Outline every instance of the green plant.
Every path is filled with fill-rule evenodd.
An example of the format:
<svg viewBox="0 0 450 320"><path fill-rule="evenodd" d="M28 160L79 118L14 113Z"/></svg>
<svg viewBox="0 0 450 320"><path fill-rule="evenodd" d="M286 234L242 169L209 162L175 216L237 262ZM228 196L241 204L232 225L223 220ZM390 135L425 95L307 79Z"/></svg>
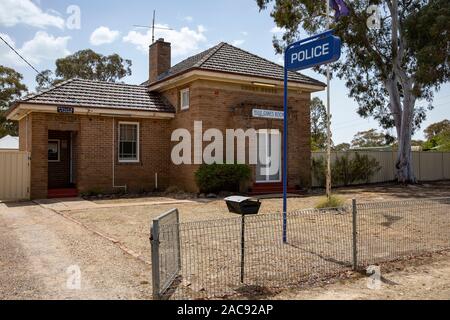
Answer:
<svg viewBox="0 0 450 320"><path fill-rule="evenodd" d="M378 161L374 158L367 155L361 155L356 152L354 157L350 163L349 168L351 179L350 183L363 181L365 183L369 183L371 178L378 172L382 169Z"/></svg>
<svg viewBox="0 0 450 320"><path fill-rule="evenodd" d="M251 170L248 165L238 164L214 164L210 165L202 164L195 174L196 183L202 193L217 193L223 191L235 192L239 191L241 183L248 181L251 177Z"/></svg>
<svg viewBox="0 0 450 320"><path fill-rule="evenodd" d="M330 198L324 197L326 198L321 199L317 205L316 206L317 209L336 208L342 207L344 205L345 201L345 200L337 196L331 196Z"/></svg>
<svg viewBox="0 0 450 320"><path fill-rule="evenodd" d="M347 186L356 183L356 182L369 183L371 178L379 171L381 170L381 167L376 159L367 155L360 155L359 153L355 153L353 158L350 158L348 153L342 156L338 156L332 166L332 182L333 186L342 185ZM325 186L326 180L326 163L325 158L321 157L317 159L313 159L312 164L312 171L320 186Z"/></svg>

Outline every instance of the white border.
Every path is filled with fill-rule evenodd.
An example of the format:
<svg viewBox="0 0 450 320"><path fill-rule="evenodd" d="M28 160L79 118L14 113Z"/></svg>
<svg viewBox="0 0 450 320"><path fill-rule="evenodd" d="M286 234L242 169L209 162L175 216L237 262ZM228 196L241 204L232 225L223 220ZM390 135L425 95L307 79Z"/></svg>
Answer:
<svg viewBox="0 0 450 320"><path fill-rule="evenodd" d="M118 133L117 152L118 162L121 163L139 163L140 161L140 123L138 122L118 121ZM120 157L120 125L122 124L133 125L137 125L137 159L135 160L121 160Z"/></svg>
<svg viewBox="0 0 450 320"><path fill-rule="evenodd" d="M281 143L280 145L280 162L279 179L277 180L269 180L267 179L271 176L265 176L266 180L260 180L262 181L257 180L257 178L255 175L255 183L258 184L263 184L278 183L282 182L282 149L283 147ZM272 134L282 135L280 131L275 129L261 129L259 130L258 131L258 158L259 156L259 136L260 134L264 134L267 136L266 141L266 151L268 148L269 140L269 136ZM258 165L255 166L256 170L258 170Z"/></svg>
<svg viewBox="0 0 450 320"><path fill-rule="evenodd" d="M186 88L181 90L180 91L180 110L183 111L188 110L190 107L190 88ZM188 105L183 107L183 94L185 93L188 92L189 94L189 96Z"/></svg>

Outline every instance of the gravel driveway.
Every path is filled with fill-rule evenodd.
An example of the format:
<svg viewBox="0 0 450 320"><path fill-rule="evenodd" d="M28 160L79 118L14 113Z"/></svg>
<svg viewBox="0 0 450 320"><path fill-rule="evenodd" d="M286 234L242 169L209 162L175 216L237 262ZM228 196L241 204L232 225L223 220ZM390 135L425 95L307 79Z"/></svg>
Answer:
<svg viewBox="0 0 450 320"><path fill-rule="evenodd" d="M0 299L150 299L151 293L150 279L151 275L151 267L125 253L112 243L96 235L56 213L31 203L7 204L0 203ZM81 272L81 284L80 289L71 289L66 285L69 278L68 268L79 268Z"/></svg>

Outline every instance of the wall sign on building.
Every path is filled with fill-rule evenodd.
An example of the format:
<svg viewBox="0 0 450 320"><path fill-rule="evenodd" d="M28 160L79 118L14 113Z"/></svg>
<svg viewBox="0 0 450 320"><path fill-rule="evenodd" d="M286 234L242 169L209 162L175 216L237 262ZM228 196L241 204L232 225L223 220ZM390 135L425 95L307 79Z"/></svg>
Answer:
<svg viewBox="0 0 450 320"><path fill-rule="evenodd" d="M73 114L74 112L74 108L72 107L57 107L57 112L60 113Z"/></svg>
<svg viewBox="0 0 450 320"><path fill-rule="evenodd" d="M284 118L284 113L283 111L269 110L257 109L253 109L252 112L252 116L255 118L263 118L268 119L283 120Z"/></svg>

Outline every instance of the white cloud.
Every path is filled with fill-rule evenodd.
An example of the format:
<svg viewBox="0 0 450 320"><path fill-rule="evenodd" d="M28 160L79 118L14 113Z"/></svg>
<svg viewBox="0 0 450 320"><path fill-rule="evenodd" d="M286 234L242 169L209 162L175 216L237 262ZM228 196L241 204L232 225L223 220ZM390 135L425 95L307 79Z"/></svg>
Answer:
<svg viewBox="0 0 450 320"><path fill-rule="evenodd" d="M0 60L2 65L9 66L19 66L23 65L22 60L16 55L12 51L12 50L2 43L0 43ZM11 37L6 34L0 33L0 36L12 46L15 48L15 42Z"/></svg>
<svg viewBox="0 0 450 320"><path fill-rule="evenodd" d="M52 27L56 27L60 29L64 29L65 21L53 10L49 11L48 13L44 12L34 3L30 0L0 0L0 26L11 27L19 24L23 24L39 28Z"/></svg>
<svg viewBox="0 0 450 320"><path fill-rule="evenodd" d="M232 43L233 46L238 46L236 47L240 46L245 43L245 40L239 39L241 40L234 40Z"/></svg>
<svg viewBox="0 0 450 320"><path fill-rule="evenodd" d="M286 31L286 29L275 26L276 27L273 27L270 31L271 33L276 34L285 33Z"/></svg>
<svg viewBox="0 0 450 320"><path fill-rule="evenodd" d="M240 33L244 36L248 36L248 32L247 31L243 31Z"/></svg>
<svg viewBox="0 0 450 320"><path fill-rule="evenodd" d="M192 21L193 23L193 19L194 20L192 16L187 16L182 19L184 20L191 23Z"/></svg>
<svg viewBox="0 0 450 320"><path fill-rule="evenodd" d="M111 30L107 27L102 26L98 28L91 34L90 39L90 43L95 46L98 46L104 44L109 44L113 42L119 37L120 33L119 31Z"/></svg>
<svg viewBox="0 0 450 320"><path fill-rule="evenodd" d="M172 56L176 57L179 56L184 56L188 54L194 53L199 49L199 45L207 41L205 34L207 29L200 24L196 29L191 29L187 27L184 27L179 30L155 30L155 39L162 38L171 43L172 49ZM123 39L124 42L134 44L136 48L145 53L148 53L148 48L151 43L152 33L150 29L147 32L143 33L135 31L130 31ZM168 25L163 25L159 24L155 27L168 28Z"/></svg>
<svg viewBox="0 0 450 320"><path fill-rule="evenodd" d="M275 62L278 64L283 66L284 64L284 57L282 56L278 56Z"/></svg>
<svg viewBox="0 0 450 320"><path fill-rule="evenodd" d="M71 52L66 48L71 37L57 37L50 35L43 31L39 31L35 34L34 38L24 43L21 48L17 48L14 41L7 35L1 34L24 58L34 65L38 65L44 61L50 61L67 56ZM8 48L5 46L0 46L0 60L6 64L13 66L23 66L24 62Z"/></svg>

